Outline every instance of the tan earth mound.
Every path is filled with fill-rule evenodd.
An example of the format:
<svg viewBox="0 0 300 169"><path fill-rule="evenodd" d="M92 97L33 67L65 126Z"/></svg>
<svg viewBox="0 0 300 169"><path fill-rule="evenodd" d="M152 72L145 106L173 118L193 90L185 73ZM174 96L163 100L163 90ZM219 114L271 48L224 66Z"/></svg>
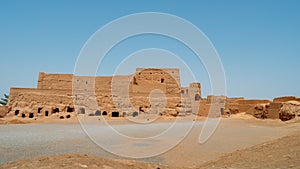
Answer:
<svg viewBox="0 0 300 169"><path fill-rule="evenodd" d="M288 136L269 142L255 146L243 150L239 150L228 154L222 157L215 161L209 162L204 164L199 167L201 169L207 169L211 168L220 169L226 169L230 168L239 169L259 168L268 169L283 168L296 169L300 169L300 134L298 131L296 134Z"/></svg>
<svg viewBox="0 0 300 169"><path fill-rule="evenodd" d="M289 102L284 102L282 108L280 110L279 114L279 118L284 121L290 120L295 118L296 117L300 117L300 102L296 101L287 101Z"/></svg>
<svg viewBox="0 0 300 169"><path fill-rule="evenodd" d="M135 161L131 160L121 160L107 159L88 155L72 154L67 154L65 155L60 155L50 156L35 158L27 160L23 160L2 165L0 169L10 169L14 168L31 169L41 168L46 169L63 168L61 169L82 169L86 168L93 169L163 169L168 169L168 167L159 164L140 162Z"/></svg>

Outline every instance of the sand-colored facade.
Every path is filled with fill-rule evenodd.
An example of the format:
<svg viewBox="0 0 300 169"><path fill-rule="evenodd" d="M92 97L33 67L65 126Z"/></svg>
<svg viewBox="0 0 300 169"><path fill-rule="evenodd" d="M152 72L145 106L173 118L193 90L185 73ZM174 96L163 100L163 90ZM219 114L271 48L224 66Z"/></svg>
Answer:
<svg viewBox="0 0 300 169"><path fill-rule="evenodd" d="M226 116L230 116L231 114L235 114L245 112L248 114L252 115L257 118L264 119L282 119L280 113L280 111L285 103L291 101L296 101L300 102L300 98L299 98L292 96L288 96L275 98L272 100L268 100L256 99L248 100L242 97L236 98L229 98L225 96L209 96L206 98L201 98L200 103L198 115L201 116L208 116L208 113L220 114ZM223 105L218 107L218 103L217 105L218 110L212 110L210 113L210 110L212 106L214 101L216 101L222 104Z"/></svg>
<svg viewBox="0 0 300 169"><path fill-rule="evenodd" d="M34 117L45 117L55 115L61 118L68 118L72 116L76 113L80 114L113 116L118 117L120 116L131 115L135 112L141 113L158 113L162 115L169 115L176 116L182 112L182 101L186 102L185 112L192 112L191 100L200 100L201 96L200 83L191 83L189 87L181 87L179 69L175 69L137 68L135 73L130 75L114 76L99 76L95 77L81 76L75 76L71 74L48 74L41 72L39 75L37 88L11 88L8 106L10 110L8 115L33 118ZM164 109L159 112L155 112L153 107L161 107L161 105L151 105L150 100L150 94L155 99L163 99L161 94L163 92L165 101ZM155 97L156 93L152 90L159 91L160 96ZM130 102L123 102L121 101L129 98ZM93 104L93 100L97 102L97 107ZM152 112L148 112L151 108ZM159 103L159 101L153 103Z"/></svg>
<svg viewBox="0 0 300 169"><path fill-rule="evenodd" d="M189 87L182 87L180 83L180 74L179 69L173 68L137 68L135 73L129 75L107 76L98 76L94 77L86 76L76 76L72 74L48 74L41 72L39 74L37 88L11 88L9 101L5 111L7 111L9 116L14 116L26 118L48 117L69 118L78 114L83 114L91 116L100 115L112 117L116 117L129 116L143 114L155 114L169 116L183 116L192 114L200 116L206 116L217 117L221 115L227 115L245 112L259 118L265 118L276 119L280 118L279 112L284 102L293 100L300 101L300 98L291 96L276 98L273 100L247 100L242 97L238 98L229 98L225 96L209 96L206 98L202 98L201 93L201 85L197 82L190 83Z"/></svg>

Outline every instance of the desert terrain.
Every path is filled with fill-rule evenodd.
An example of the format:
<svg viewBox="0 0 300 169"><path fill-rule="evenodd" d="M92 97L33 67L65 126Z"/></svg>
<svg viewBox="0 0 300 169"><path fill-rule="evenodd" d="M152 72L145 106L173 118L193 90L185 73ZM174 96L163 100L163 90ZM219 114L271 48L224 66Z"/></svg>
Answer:
<svg viewBox="0 0 300 169"><path fill-rule="evenodd" d="M300 123L295 119L291 121L285 122L279 120L264 120L258 119L243 113L222 119L217 129L210 139L203 144L198 143L198 138L204 123L205 118L197 118L189 134L180 143L170 150L154 157L137 159L125 158L112 154L104 150L92 141L82 129L76 118L61 121L58 119L47 120L37 119L18 120L10 118L5 118L2 122L0 129L1 138L0 139L0 151L3 156L0 159L1 168L299 168L300 164L300 133ZM107 122L118 129L126 130L135 135L147 135L147 133L139 133L139 125L133 125L122 118L106 118ZM174 118L161 118L147 125L150 133L173 122ZM140 146L147 146L151 147L160 142L160 139L153 142L137 143L125 143L117 148L125 151L129 151ZM90 127L101 127L105 135L106 128L97 117L90 117L92 122ZM182 117L180 122L183 126L194 122L187 118Z"/></svg>

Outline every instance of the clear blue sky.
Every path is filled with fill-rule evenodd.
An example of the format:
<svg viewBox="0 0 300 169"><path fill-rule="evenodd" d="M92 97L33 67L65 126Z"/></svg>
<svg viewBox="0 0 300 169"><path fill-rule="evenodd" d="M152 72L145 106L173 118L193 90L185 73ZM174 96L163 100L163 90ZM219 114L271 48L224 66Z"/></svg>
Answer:
<svg viewBox="0 0 300 169"><path fill-rule="evenodd" d="M270 99L277 96L290 95L300 96L300 80L299 76L300 70L300 0L251 0L197 1L156 0L144 1L116 1L112 0L100 1L80 1L76 0L68 1L52 0L36 1L28 0L24 1L6 0L0 0L0 54L1 58L0 75L0 94L8 93L10 87L36 87L38 72L42 71L52 73L73 73L75 63L80 50L88 38L97 30L109 22L125 15L141 12L160 12L173 14L190 21L205 33L214 45L220 55L226 74L228 97L243 96L247 98L265 98ZM154 47L169 48L166 43L145 44L145 47ZM202 83L204 95L209 94L209 88L204 79ZM112 69L107 68L102 74L108 75L113 73ZM197 80L202 81L200 72ZM113 60L106 63L115 64Z"/></svg>

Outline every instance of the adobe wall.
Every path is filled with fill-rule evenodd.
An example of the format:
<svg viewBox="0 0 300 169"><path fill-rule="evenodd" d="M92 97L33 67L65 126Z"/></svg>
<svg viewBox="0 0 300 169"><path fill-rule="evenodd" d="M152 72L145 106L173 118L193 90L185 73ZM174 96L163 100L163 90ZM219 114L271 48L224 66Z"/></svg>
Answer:
<svg viewBox="0 0 300 169"><path fill-rule="evenodd" d="M257 104L261 104L270 103L270 101L268 100L239 100L237 101L239 112L247 112L253 107Z"/></svg>
<svg viewBox="0 0 300 169"><path fill-rule="evenodd" d="M41 117L46 115L49 116L53 113L54 109L58 108L60 112L67 112L67 107L73 108L73 103L72 94L70 91L66 90L49 90L39 89L17 88L11 88L10 91L10 97L8 105L12 108L11 109L8 115L13 115L21 117L22 116L28 117L32 113L33 117Z"/></svg>
<svg viewBox="0 0 300 169"><path fill-rule="evenodd" d="M200 105L198 115L201 116L207 116L210 110L211 111L213 115L214 113L217 115L221 114L223 115L230 114L234 114L244 112L246 112L250 114L253 114L253 108L254 108L256 104L261 104L270 103L270 101L268 100L246 100L242 97L238 98L228 98L225 96L209 96L206 98L204 98L200 100ZM214 107L210 106L214 105Z"/></svg>
<svg viewBox="0 0 300 169"><path fill-rule="evenodd" d="M119 111L120 106L123 111L132 111L126 113L132 113L133 110L128 108L133 106L136 111L147 111L152 107L161 106L150 104L150 95L153 94L153 89L160 89L164 95L160 95L155 99L166 99L166 106L162 114L175 116L182 110L182 100L186 101L190 111L196 113L198 109L195 109L199 103L201 95L200 83L192 83L186 90L188 93L183 100L181 97L181 92L179 69L142 69L138 68L136 74L110 77L102 77L73 76L72 74L53 74L39 73L38 84L37 89L15 88L11 88L9 104L11 109L8 115L42 117L60 114L65 115L75 115L75 110L79 113L94 114L96 110L105 111L109 116L114 111ZM128 103L117 102L126 99L124 93L128 95L130 102ZM73 107L75 102L78 107ZM198 95L196 100L195 95Z"/></svg>
<svg viewBox="0 0 300 169"><path fill-rule="evenodd" d="M279 113L284 103L285 102L295 100L293 101L298 101L296 100L300 99L294 96L284 96L286 97L281 97L275 98L272 100L274 101L267 104L258 104L253 107L249 112L249 114L251 114L259 118L277 119L281 118L280 117ZM264 117L261 117L262 116Z"/></svg>
<svg viewBox="0 0 300 169"><path fill-rule="evenodd" d="M211 96L207 96L207 98L204 98L200 100L200 102L198 114L200 116L220 117L220 115L224 112L225 108L226 102L227 97L225 96L215 96L209 95Z"/></svg>
<svg viewBox="0 0 300 169"><path fill-rule="evenodd" d="M37 88L33 89L19 88L11 88L9 101L8 105L9 109L9 115L26 116L42 117L54 115L64 116L69 115L75 116L75 113L95 114L96 110L107 113L110 117L114 111L119 111L120 115L124 112L130 116L134 111L149 113L150 109L155 110L166 100L166 104L163 110L159 110L160 114L173 116L182 115L196 114L200 116L207 116L210 110L212 116L216 116L244 112L251 114L260 113L261 109L258 105L262 105L267 118L278 118L278 113L284 101L296 100L300 101L300 99L293 96L276 98L272 102L268 100L246 100L242 97L238 98L228 98L225 96L209 96L206 98L202 98L201 93L201 87L200 83L192 83L187 87L181 87L179 69L166 69L148 68L150 69L137 68L135 74L116 76L93 77L83 76L74 76L71 74L48 74L41 72L39 75ZM155 102L150 101L154 98ZM128 102L124 102L127 98ZM153 113L159 113L154 111Z"/></svg>
<svg viewBox="0 0 300 169"><path fill-rule="evenodd" d="M243 100L245 99L242 97L238 97L240 98L228 98L226 99L225 112L223 113L224 115L227 114L235 114L240 112L239 103L238 101Z"/></svg>
<svg viewBox="0 0 300 169"><path fill-rule="evenodd" d="M294 96L284 96L286 97L281 97L275 98L274 97L273 102L285 102L295 100L296 101L300 101L300 98L298 98Z"/></svg>
<svg viewBox="0 0 300 169"><path fill-rule="evenodd" d="M71 74L47 74L43 72L39 72L38 85L38 89L64 90L72 90L72 84L74 83L82 88L89 88L85 85L93 84L92 89L110 92L112 87L112 83L117 86L119 84L132 84L130 87L130 92L137 93L149 93L149 86L153 86L152 88L160 89L164 92L169 93L180 93L180 80L179 69L161 69L151 68L147 69L141 68L137 68L136 73L132 75L116 76L99 76L95 77L81 76L74 76ZM113 83L114 80L117 83Z"/></svg>
<svg viewBox="0 0 300 169"><path fill-rule="evenodd" d="M279 112L281 108L283 105L282 103L277 102L273 102L269 104L268 111L268 118L273 119L279 119Z"/></svg>
<svg viewBox="0 0 300 169"><path fill-rule="evenodd" d="M241 107L243 104L240 103L244 102L245 107L243 107L241 108L245 110L249 107L250 107L246 112L258 118L278 119L280 118L279 115L280 110L282 107L284 102L290 101L294 100L297 101L300 99L294 96L284 96L286 97L282 97L274 98L273 101L263 100L257 101L251 101L251 103L245 103L245 101L239 101L238 104L242 104L238 106Z"/></svg>
<svg viewBox="0 0 300 169"><path fill-rule="evenodd" d="M207 103L207 99L205 98L203 99L201 99L200 102L198 114L198 116L207 116L209 112L211 106L212 105Z"/></svg>
<svg viewBox="0 0 300 169"><path fill-rule="evenodd" d="M7 106L0 106L0 118L2 118L6 116L6 115L9 111L9 107Z"/></svg>
<svg viewBox="0 0 300 169"><path fill-rule="evenodd" d="M49 89L66 90L71 90L72 88L72 83L73 75L71 74L47 74L43 72L40 72L39 75L38 80L38 84L37 88L40 89Z"/></svg>
<svg viewBox="0 0 300 169"><path fill-rule="evenodd" d="M247 112L247 113L252 115L258 118L277 119L279 119L280 118L279 113L283 105L283 103L288 101L295 100L297 101L299 98L292 96L285 96L287 97L282 97L274 98L272 102L270 101L269 103L265 102L258 103L251 107Z"/></svg>

